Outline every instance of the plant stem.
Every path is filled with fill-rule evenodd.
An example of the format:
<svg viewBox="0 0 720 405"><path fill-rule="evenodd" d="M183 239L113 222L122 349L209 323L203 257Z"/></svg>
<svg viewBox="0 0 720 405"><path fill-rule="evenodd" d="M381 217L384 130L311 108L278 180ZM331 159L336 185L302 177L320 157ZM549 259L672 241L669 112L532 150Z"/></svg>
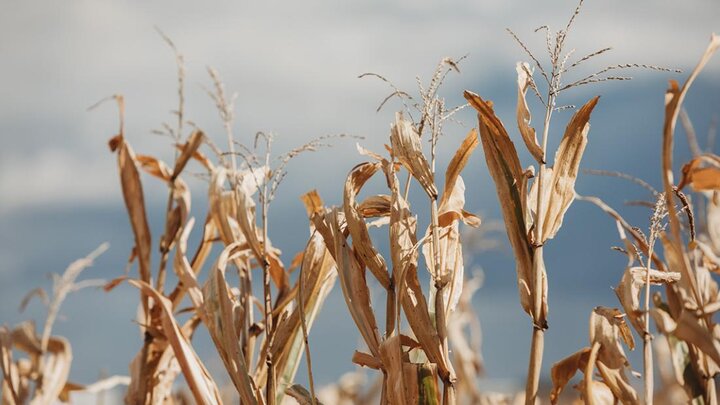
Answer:
<svg viewBox="0 0 720 405"><path fill-rule="evenodd" d="M653 367L652 344L652 336L650 332L650 316L649 312L650 308L650 272L654 248L655 234L654 230L651 231L646 270L645 291L645 309L643 342L644 348L643 352L644 368L644 395L646 405L653 405L654 382Z"/></svg>
<svg viewBox="0 0 720 405"><path fill-rule="evenodd" d="M431 233L432 235L431 244L433 259L433 274L436 291L435 300L435 320L438 337L442 346L443 357L450 367L449 351L448 347L446 319L445 314L444 291L447 281L442 273L440 255L439 226L437 194L431 197ZM443 381L444 386L443 395L443 405L453 405L456 403L452 375L447 381ZM436 155L436 149L438 134L436 131L438 125L433 125L431 144L431 171L434 179L435 175Z"/></svg>
<svg viewBox="0 0 720 405"><path fill-rule="evenodd" d="M269 264L267 260L268 248L268 226L267 221L269 204L267 190L267 179L263 182L262 205L262 217L263 239L262 243L263 255L262 260L263 274L265 332L266 339L265 346L265 360L267 368L266 390L267 404L272 405L276 403L275 392L276 394L276 386L271 348L274 326L272 316L272 300L270 282L270 273ZM270 150L266 151L265 168L269 168L269 160Z"/></svg>
<svg viewBox="0 0 720 405"><path fill-rule="evenodd" d="M541 370L544 347L544 331L540 328L534 325L533 330L530 356L526 388L526 394L525 401L526 405L531 405L535 404L539 388L540 370Z"/></svg>
<svg viewBox="0 0 720 405"><path fill-rule="evenodd" d="M548 93L542 140L542 159L537 180L536 216L534 225L535 241L539 246L535 247L533 258L533 271L532 296L534 300L532 309L534 321L530 356L526 386L526 396L525 401L526 405L531 405L535 404L538 392L544 345L544 334L543 325L536 324L542 315L543 299L543 260L542 231L543 225L542 221L543 181L546 169L546 158L547 142L551 117L555 104L555 94L551 88Z"/></svg>

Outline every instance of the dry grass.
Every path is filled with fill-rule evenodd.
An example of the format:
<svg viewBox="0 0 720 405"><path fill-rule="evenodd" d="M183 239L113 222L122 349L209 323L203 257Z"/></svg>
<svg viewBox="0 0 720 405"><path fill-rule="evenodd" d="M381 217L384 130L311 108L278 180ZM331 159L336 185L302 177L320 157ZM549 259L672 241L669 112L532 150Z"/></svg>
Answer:
<svg viewBox="0 0 720 405"><path fill-rule="evenodd" d="M122 191L134 239L131 261L137 263L137 272L103 284L108 291L125 282L138 289L138 324L143 335L127 377L117 376L84 387L67 381L72 357L69 341L52 334L52 326L64 297L81 288L98 285L98 281L75 281L82 270L107 248L105 244L55 278L51 294L36 288L24 302L37 296L49 307L43 331L37 332L32 323L0 328L3 379L2 404L45 404L68 399L73 391L97 392L126 384L126 404L186 403L301 404L393 404L538 403L545 330L548 326L547 274L543 258L545 244L556 236L574 199L592 202L614 219L628 264L616 289L621 309L598 307L590 314L589 346L553 364L550 400L554 403L579 370L583 375L576 398L590 404L672 402L717 403L715 377L720 369L720 331L712 315L720 310L719 287L710 274L720 272L720 157L702 150L681 104L690 85L720 44L717 35L682 88L673 80L667 92L662 161L663 190L654 191L648 237L600 199L578 196L574 189L598 97L591 98L570 117L550 168L547 148L552 113L575 106L557 106L558 95L570 89L596 82L628 79L609 73L627 68L666 69L640 64L612 65L564 84L570 70L610 50L604 47L572 62L573 50L565 52L565 42L580 11L581 1L564 28L554 33L545 25L549 65L543 65L513 31L509 31L533 62L518 64L516 123L523 142L537 167L524 168L508 131L493 110L493 103L468 90L463 95L478 114L478 125L459 140L444 135L444 124L466 105L448 108L439 91L449 72L459 72L462 59L442 58L426 85L418 78L418 96L398 88L380 74L364 74L388 83L393 91L379 106L396 96L404 106L392 122L387 149L382 154L357 146L362 161L350 170L345 182L342 206L328 208L315 190L300 197L307 210L309 235L305 248L285 264L269 233L270 206L294 156L324 147L346 135L322 137L275 157L272 135L260 132L247 143L239 141L233 131L233 96L228 97L217 70L208 69L213 85L208 92L219 113L227 140L226 151L185 119L185 59L166 36L178 63L178 106L175 125L165 124L156 132L170 137L176 150L172 163L134 152L124 132L124 102L122 96L112 96L119 108L119 131L108 143L116 155ZM480 325L472 305L472 296L482 283L482 275L465 275L463 243L470 227L482 227L480 218L464 209L466 189L461 173L480 145L502 209L504 228L515 256L520 303L533 322L526 392L504 397L477 389L476 381L483 372ZM338 283L363 345L347 359L374 372L371 383L359 372L348 374L331 386L320 388L313 382L311 327L334 285ZM192 337L199 327L207 329L232 386L220 387L192 346ZM164 228L153 243L147 212L144 192L158 181L168 189ZM190 215L191 193L186 180L188 166L197 166L208 180L207 209L198 225ZM674 181L672 169L674 131L678 117L682 118L694 156ZM633 328L644 344L644 395L638 394L627 376L632 370L622 345L634 348ZM543 131L538 142L526 96L531 89L544 108ZM438 148L453 145L454 155L444 171L436 166ZM387 187L384 193L364 196L363 187L377 175ZM304 357L309 386L294 383ZM387 238L371 237L370 226L387 227ZM662 385L654 387L654 348ZM420 284L423 268L431 275L429 289ZM537 68L547 88L541 90L532 75ZM704 200L704 213L695 213L691 201ZM201 234L197 246L187 246L192 231ZM415 202L409 198L412 186L423 191ZM622 177L647 185L631 176L610 172L594 172ZM177 380L181 373L187 385L178 390ZM158 249L159 263L152 263L152 249ZM665 294L653 293L652 285L663 286ZM650 329L652 319L659 333L656 337ZM379 252L389 245L389 259ZM428 212L425 219L413 212ZM418 231L418 223L430 224Z"/></svg>

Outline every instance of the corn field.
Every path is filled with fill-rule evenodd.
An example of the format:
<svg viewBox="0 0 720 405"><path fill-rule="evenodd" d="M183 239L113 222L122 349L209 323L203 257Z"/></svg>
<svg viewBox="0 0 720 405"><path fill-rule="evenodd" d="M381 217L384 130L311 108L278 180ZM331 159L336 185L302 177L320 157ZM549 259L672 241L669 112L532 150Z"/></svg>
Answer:
<svg viewBox="0 0 720 405"><path fill-rule="evenodd" d="M602 66L589 75L573 76L576 68L594 63L609 47L579 57L565 46L582 6L582 0L562 29L538 28L548 47L536 53L515 31L507 30L523 60L516 65L517 83L504 89L516 97L515 117L500 117L481 88L464 89L465 105L448 106L443 95L445 78L461 73L466 57L441 59L427 82L418 82L417 93L401 89L379 72L360 76L391 89L377 109L398 108L385 136L385 150L369 150L359 137L343 134L317 137L294 149L276 152L272 133L259 132L251 137L234 133L234 97L228 94L218 71L207 69L213 86L207 90L224 130L222 143L185 117L185 60L170 38L160 33L176 55L179 95L175 121L158 131L172 141L174 160L166 161L133 148L133 135L126 133L125 98L119 93L101 101L92 109L117 107L118 130L108 135L109 159L114 158L133 245L126 271L110 281L84 278L83 272L109 247L106 243L54 276L51 289L34 288L23 301L21 307L36 299L44 303L48 314L38 328L33 321L0 328L2 404L48 404L71 401L76 394L122 389L126 404L456 404L582 403L595 404L718 404L716 378L720 372L720 330L715 315L720 309L720 156L701 147L682 104L692 85L720 46L720 36L713 35L690 73L660 66L630 63ZM553 325L548 284L555 270L543 260L547 251L564 248L553 240L562 230L563 220L574 204L593 204L617 229L617 250L627 258L625 269L617 269L616 303L599 303L589 315L586 347L568 348L565 359L545 356L545 331ZM490 392L477 385L485 369L478 335L480 320L472 299L482 284L481 277L466 270L467 241L486 227L486 220L464 208L467 194L495 194L502 218L501 242L509 241L516 272L519 307L527 316L528 347L512 348L528 355L525 389L509 393ZM577 106L563 104L564 94L576 88L630 79L627 70L646 70L675 77L665 92L661 155L660 190L629 174L613 172L593 173L581 170L583 155L592 145L592 114L605 107L598 95ZM52 330L66 296L83 288L102 288L108 295L121 286L136 289L137 325L142 335L127 372L86 385L69 381L73 351L83 350ZM347 174L338 206L329 206L310 181L300 199L307 216L303 251L282 253L272 242L273 202L296 156L311 153L322 154L335 143L356 142L356 161L335 169ZM345 356L358 370L329 385L316 384L312 361L324 349L313 338L313 325L333 289L343 294L343 311L356 327L357 349ZM575 192L577 177L600 173L646 187L654 199L642 202L651 212L649 227L638 227L599 197ZM214 375L194 347L193 336L201 329L208 334L226 374ZM494 188L480 190L466 164L475 159L491 177ZM690 161L674 162L679 120L693 155ZM471 111L477 118L463 133L445 129L459 111ZM145 196L151 187L167 194L166 205L149 204ZM204 195L191 195L190 181L200 181L206 188ZM542 364L550 365L551 387L541 384ZM162 228L150 229L149 212L165 219ZM642 351L642 364L631 364L627 350ZM452 156L446 167L437 162L440 147ZM205 212L190 211L200 200ZM367 192L372 181L382 192Z"/></svg>

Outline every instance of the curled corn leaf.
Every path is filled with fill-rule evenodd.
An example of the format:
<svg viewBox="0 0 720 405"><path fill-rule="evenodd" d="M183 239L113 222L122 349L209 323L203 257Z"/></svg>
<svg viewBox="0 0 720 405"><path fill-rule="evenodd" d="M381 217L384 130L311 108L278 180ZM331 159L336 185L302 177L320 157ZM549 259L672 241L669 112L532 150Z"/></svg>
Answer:
<svg viewBox="0 0 720 405"><path fill-rule="evenodd" d="M173 316L170 301L153 288L148 284L137 280L131 280L128 282L153 298L160 307L162 312L162 321L163 329L169 342L173 349L191 391L198 404L221 404L220 394L214 382L182 332L178 326Z"/></svg>
<svg viewBox="0 0 720 405"><path fill-rule="evenodd" d="M417 219L411 214L407 203L400 194L397 178L393 172L391 176L392 201L390 221L390 230L391 250L394 270L393 275L396 279L397 295L411 328L428 359L438 365L440 375L445 380L454 379L454 371L449 361L443 354L442 345L430 315L426 299L421 288L417 272L417 242L416 231Z"/></svg>
<svg viewBox="0 0 720 405"><path fill-rule="evenodd" d="M480 136L488 169L494 181L503 214L506 231L516 259L516 269L520 299L523 309L531 316L538 314L537 319L533 319L534 323L540 327L546 327L547 309L547 288L544 263L536 263L541 268L542 284L543 288L541 302L542 308L538 311L533 311L534 301L530 288L534 283L533 261L534 257L534 248L528 238L528 228L526 222L526 215L529 211L527 203L527 176L522 168L515 148L501 121L495 114L491 103L484 100L479 96L466 90L464 96L478 112L478 120Z"/></svg>
<svg viewBox="0 0 720 405"><path fill-rule="evenodd" d="M518 90L518 96L516 112L517 124L523 140L531 155L540 163L545 163L545 158L542 149L538 144L536 133L530 124L531 122L531 116L526 99L526 94L532 82L532 69L528 63L522 62L518 62L516 66Z"/></svg>
<svg viewBox="0 0 720 405"><path fill-rule="evenodd" d="M587 137L590 127L589 123L590 115L600 97L595 97L589 101L573 115L567 126L565 133L556 152L553 168L547 168L543 180L543 195L541 199L543 218L541 222L542 228L540 239L534 243L541 245L554 237L561 226L565 214L575 197L574 185L578 174L580 164L587 142ZM534 210L537 206L537 193L538 185L536 181L532 186L528 203L535 216Z"/></svg>
<svg viewBox="0 0 720 405"><path fill-rule="evenodd" d="M373 163L367 162L358 165L352 170L346 181L344 191L344 200L343 207L348 229L352 238L353 249L358 256L385 288L388 289L390 285L390 278L384 258L378 253L373 244L369 234L367 226L358 208L356 201L356 195L367 181L381 168L381 163L377 162Z"/></svg>
<svg viewBox="0 0 720 405"><path fill-rule="evenodd" d="M146 214L143 190L135 158L134 152L121 133L109 141L111 150L118 152L118 164L123 196L135 239L135 247L139 262L139 274L142 281L149 283L151 276L151 237ZM143 300L143 305L147 308L147 303Z"/></svg>
<svg viewBox="0 0 720 405"><path fill-rule="evenodd" d="M434 177L427 161L423 153L419 135L410 122L405 120L401 113L397 113L395 123L392 127L390 137L393 154L422 186L430 198L437 198L438 191L434 183Z"/></svg>

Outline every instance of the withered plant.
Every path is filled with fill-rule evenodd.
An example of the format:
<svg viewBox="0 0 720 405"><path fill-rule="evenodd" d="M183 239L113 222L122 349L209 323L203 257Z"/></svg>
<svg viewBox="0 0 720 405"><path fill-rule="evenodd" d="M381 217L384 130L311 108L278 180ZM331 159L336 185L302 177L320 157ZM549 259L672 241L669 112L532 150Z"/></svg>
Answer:
<svg viewBox="0 0 720 405"><path fill-rule="evenodd" d="M663 391L673 398L692 403L717 403L714 377L719 373L720 337L713 315L720 307L718 303L718 285L709 274L718 270L717 246L713 241L714 226L710 225L715 195L719 187L720 172L717 168L720 161L713 153L700 154L698 147L690 147L697 155L683 167L681 180L676 187L673 178L672 163L674 131L684 98L691 84L720 45L720 37L713 35L710 44L682 88L673 80L667 90L662 153L662 191L656 191L645 182L627 175L618 174L649 189L655 201L646 203L652 210L648 237L638 228L631 225L616 211L596 197L577 197L598 206L615 220L624 247L617 248L628 256L628 264L615 291L625 313L612 309L612 315L623 339L631 349L635 346L632 335L623 318L627 318L644 342L644 403L652 404L655 397L652 345L653 336L650 330L650 318L653 318L667 348L661 351L672 368L672 373L665 373ZM580 395L586 403L609 403L617 400L627 404L641 403L639 397L630 383L625 372L630 367L627 359L616 346L594 341L591 334L592 348L586 348L555 364L552 371L553 383L552 401L556 403L559 394L578 369L585 373ZM708 211L704 235L696 235L695 215L690 199L681 189L689 185L693 191L706 193ZM652 284L665 285L665 298L658 292L651 294ZM598 368L603 381L593 381L593 366ZM663 256L658 255L655 245L656 240L661 241ZM644 307L640 302L644 290ZM680 216L687 219L683 225Z"/></svg>
<svg viewBox="0 0 720 405"><path fill-rule="evenodd" d="M523 169L514 145L505 127L493 111L493 103L470 91L465 91L465 97L478 112L479 131L488 168L496 186L496 191L501 204L507 232L515 257L521 305L534 322L526 389L526 404L534 404L538 394L544 344L544 331L548 328L547 275L543 257L545 243L554 237L560 228L565 214L575 197L574 187L579 167L588 139L590 116L600 97L592 98L576 111L569 121L556 153L552 167L547 166L547 147L552 116L557 110L574 109L574 105L558 105L558 97L565 91L592 83L631 79L626 76L612 76L612 71L633 68L642 68L665 71L669 69L648 65L632 64L612 65L573 81L565 82L568 72L585 62L607 52L612 48L604 48L571 62L574 49L566 52L566 40L583 4L581 0L564 28L553 34L549 26L542 26L534 31L545 31L549 65L547 69L513 31L507 30L531 59L533 63L519 62L516 67L518 78L516 121L523 142L538 165ZM531 125L531 114L526 97L528 90L532 91L545 109L542 136L539 143L535 130ZM539 72L547 89L543 97L533 76L535 67Z"/></svg>

